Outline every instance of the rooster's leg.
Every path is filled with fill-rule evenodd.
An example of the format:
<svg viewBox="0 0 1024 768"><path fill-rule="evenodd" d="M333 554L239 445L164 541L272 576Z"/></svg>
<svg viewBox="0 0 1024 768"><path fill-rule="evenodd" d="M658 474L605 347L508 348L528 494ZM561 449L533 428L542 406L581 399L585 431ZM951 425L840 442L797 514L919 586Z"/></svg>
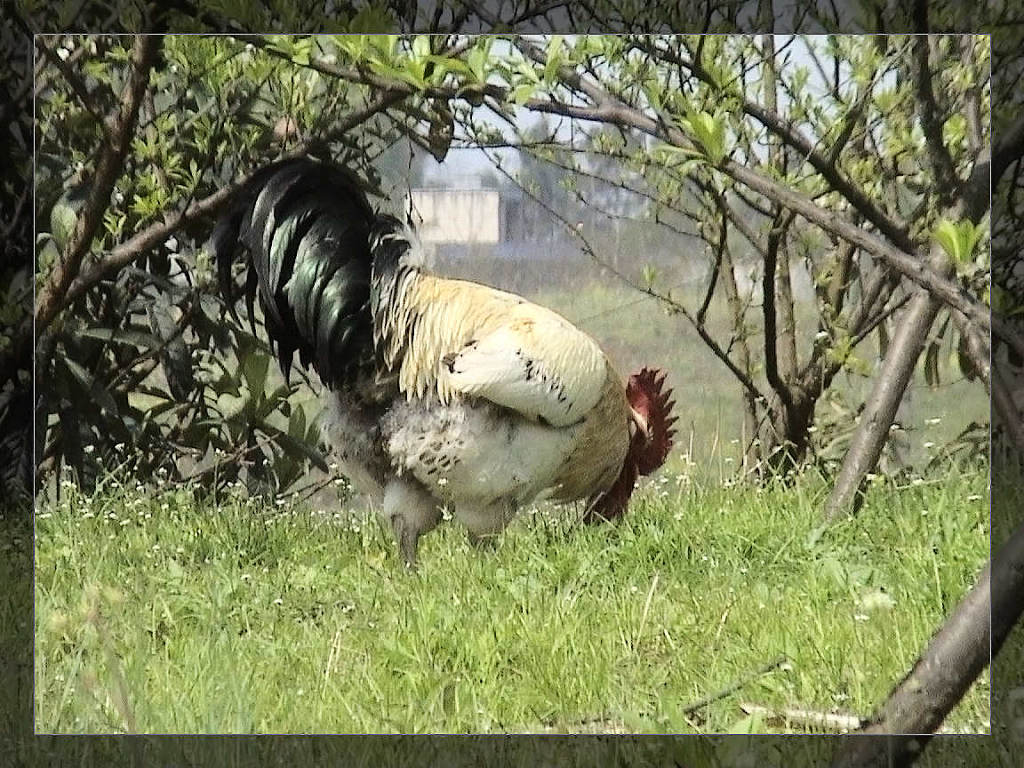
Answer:
<svg viewBox="0 0 1024 768"><path fill-rule="evenodd" d="M416 561L419 537L423 534L433 529L441 519L441 513L434 498L428 494L424 488L416 482L400 478L395 478L389 482L385 490L384 499L381 511L383 517L390 522L401 555L409 567L413 567Z"/></svg>
<svg viewBox="0 0 1024 768"><path fill-rule="evenodd" d="M514 502L510 499L500 498L488 504L482 505L460 505L455 507L455 516L467 527L469 540L472 545L480 549L494 549L497 545L499 535L513 517L516 509Z"/></svg>
<svg viewBox="0 0 1024 768"><path fill-rule="evenodd" d="M415 568L418 548L418 541L420 534L402 515L396 515L391 518L392 527L400 553L409 568Z"/></svg>

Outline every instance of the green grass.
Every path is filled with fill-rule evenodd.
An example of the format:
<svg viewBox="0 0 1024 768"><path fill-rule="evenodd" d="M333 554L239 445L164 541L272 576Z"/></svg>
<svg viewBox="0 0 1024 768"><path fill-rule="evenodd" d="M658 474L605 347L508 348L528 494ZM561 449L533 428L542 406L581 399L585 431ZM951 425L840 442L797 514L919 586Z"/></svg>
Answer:
<svg viewBox="0 0 1024 768"><path fill-rule="evenodd" d="M40 505L36 530L36 729L45 732L398 732L578 731L719 732L769 728L744 717L739 702L867 715L908 668L927 639L972 583L988 554L987 474L977 471L900 488L879 479L858 518L817 535L825 484L805 477L790 488L705 487L670 469L645 487L622 524L575 529L546 510L526 515L505 532L495 552L476 551L455 522L423 539L419 572L404 572L389 537L374 518L360 514L275 506L231 498L216 506L197 504L187 491L164 492L112 484L89 499L65 484L60 502ZM975 686L946 724L957 730L986 731L989 717L987 678ZM789 661L687 717L685 706L722 689L783 654Z"/></svg>

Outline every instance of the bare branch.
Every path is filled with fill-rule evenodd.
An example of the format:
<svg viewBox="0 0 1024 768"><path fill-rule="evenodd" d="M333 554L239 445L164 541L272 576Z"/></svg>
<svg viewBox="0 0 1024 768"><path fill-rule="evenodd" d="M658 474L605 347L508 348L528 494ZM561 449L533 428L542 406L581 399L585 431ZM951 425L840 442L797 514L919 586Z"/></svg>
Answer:
<svg viewBox="0 0 1024 768"><path fill-rule="evenodd" d="M861 215L894 243L904 250L912 250L913 246L906 223L896 219L878 207L866 194L839 170L833 157L822 150L819 145L811 140L773 111L744 96L740 100L744 112L757 120L785 143L800 153L825 180L840 194L849 201ZM686 67L697 77L713 87L717 87L713 77L695 63L681 57L671 51L655 46L654 50L668 61Z"/></svg>
<svg viewBox="0 0 1024 768"><path fill-rule="evenodd" d="M1010 536L983 571L976 583L933 637L909 673L895 688L862 734L930 734L936 731L944 719L993 657L997 654L1024 607L1024 526L1020 526ZM890 737L845 739L840 743L831 768L862 768L866 766L908 766L927 742L927 737L901 735Z"/></svg>

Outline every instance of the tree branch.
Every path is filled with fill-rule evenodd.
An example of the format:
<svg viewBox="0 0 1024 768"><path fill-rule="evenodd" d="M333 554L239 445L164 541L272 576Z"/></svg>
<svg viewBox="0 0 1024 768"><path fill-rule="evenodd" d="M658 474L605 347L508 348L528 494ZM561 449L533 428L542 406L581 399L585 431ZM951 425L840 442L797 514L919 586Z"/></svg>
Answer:
<svg viewBox="0 0 1024 768"><path fill-rule="evenodd" d="M924 288L945 303L961 311L982 329L991 330L1024 355L1024 339L1013 329L997 318L990 319L988 309L954 283L938 274L928 267L926 258L917 254L911 242L908 248L898 247L886 242L876 235L835 216L834 212L821 207L799 192L729 158L723 158L716 167L730 177L762 195L794 211L809 221L884 261L901 274ZM681 130L645 115L633 107L617 101L605 91L570 71L562 73L568 83L590 96L595 101L595 106L570 105L546 100L528 100L525 106L536 111L548 112L582 119L628 126L682 148L693 149L693 145ZM969 198L968 213L979 218L978 209L983 203L981 191L988 188L988 158L984 150L976 163L963 195ZM544 56L534 47L528 47L531 56L543 64ZM906 242L907 238L896 232L893 242ZM869 220L866 212L859 211Z"/></svg>
<svg viewBox="0 0 1024 768"><path fill-rule="evenodd" d="M907 224L896 219L881 209L851 180L840 171L832 154L824 152L817 143L812 141L776 113L742 95L739 101L744 112L757 120L769 131L795 150L810 163L813 168L868 221L902 250L913 251L913 243L909 236ZM656 52L668 61L685 67L704 83L717 88L714 78L697 64L663 48L653 47Z"/></svg>
<svg viewBox="0 0 1024 768"><path fill-rule="evenodd" d="M794 405L793 396L787 384L779 374L777 351L776 308L775 310L777 255L788 225L793 220L794 214L790 212L785 218L780 213L776 218L769 233L765 255L762 279L762 299L764 336L765 373L769 383L784 404L786 417L790 416Z"/></svg>
<svg viewBox="0 0 1024 768"><path fill-rule="evenodd" d="M926 151L936 182L939 198L947 206L954 197L960 185L953 161L943 140L942 120L932 86L930 60L931 38L928 34L928 0L915 0L913 13L917 34L913 38L913 79L915 100L924 136Z"/></svg>
<svg viewBox="0 0 1024 768"><path fill-rule="evenodd" d="M149 73L162 40L160 35L136 35L131 59L132 70L121 96L119 108L109 118L107 139L101 146L89 192L63 256L39 294L35 319L36 333L41 332L50 324L62 308L67 291L78 274L82 262L100 225L114 186L121 173L137 120L143 93L148 83Z"/></svg>
<svg viewBox="0 0 1024 768"><path fill-rule="evenodd" d="M976 583L933 637L906 677L897 685L861 734L930 734L936 731L944 719L999 650L1024 608L1024 526L1019 526L982 571ZM841 740L831 768L856 768L911 765L930 737L899 735L879 738L852 738Z"/></svg>
<svg viewBox="0 0 1024 768"><path fill-rule="evenodd" d="M245 184L251 174L235 182L190 205L161 222L153 224L111 250L106 256L93 264L76 278L68 290L65 303L75 300L104 278L129 264L148 249L163 241L187 223L204 217L216 215ZM403 99L406 95L394 92L387 92L363 108L350 113L322 138L309 140L299 144L283 156L290 157L305 155L317 141L331 141Z"/></svg>

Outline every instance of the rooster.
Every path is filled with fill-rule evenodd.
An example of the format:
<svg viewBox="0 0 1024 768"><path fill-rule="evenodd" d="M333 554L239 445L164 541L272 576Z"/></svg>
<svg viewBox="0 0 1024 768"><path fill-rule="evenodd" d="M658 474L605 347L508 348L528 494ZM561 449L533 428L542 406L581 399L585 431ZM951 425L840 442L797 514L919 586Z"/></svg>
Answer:
<svg viewBox="0 0 1024 768"><path fill-rule="evenodd" d="M585 500L584 520L616 519L624 512L639 475L647 475L662 465L672 444L674 416L663 372L646 368L623 381L597 343L558 314L515 295L472 282L438 277L425 271L414 233L394 217L373 211L356 176L346 168L307 157L276 162L252 175L210 237L221 289L233 314L237 294L233 266L241 254L248 272L244 290L250 322L255 333L254 304L258 296L266 331L286 379L297 351L301 365L312 366L325 386L326 437L344 474L372 500L393 531L402 557L410 567L415 564L419 537L437 525L445 508L468 528L471 541L481 542L501 531L521 506L541 497L561 503Z"/></svg>

